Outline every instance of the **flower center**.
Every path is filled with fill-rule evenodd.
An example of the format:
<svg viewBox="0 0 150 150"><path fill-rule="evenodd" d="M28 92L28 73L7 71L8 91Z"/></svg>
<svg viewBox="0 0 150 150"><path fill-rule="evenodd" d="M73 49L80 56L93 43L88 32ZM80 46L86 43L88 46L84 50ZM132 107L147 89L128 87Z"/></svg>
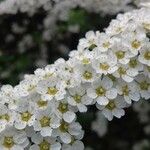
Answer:
<svg viewBox="0 0 150 150"><path fill-rule="evenodd" d="M50 95L54 95L59 91L54 87L49 87L48 90L47 94L48 93Z"/></svg>
<svg viewBox="0 0 150 150"><path fill-rule="evenodd" d="M135 40L131 43L132 47L132 48L137 49L141 46L141 45L140 41L136 40Z"/></svg>
<svg viewBox="0 0 150 150"><path fill-rule="evenodd" d="M131 68L135 68L137 65L137 60L135 59L131 59L129 63L129 65Z"/></svg>
<svg viewBox="0 0 150 150"><path fill-rule="evenodd" d="M48 103L47 101L39 100L37 103L38 106L41 107L46 107Z"/></svg>
<svg viewBox="0 0 150 150"><path fill-rule="evenodd" d="M107 109L112 110L116 108L116 106L114 102L115 101L110 101L106 106Z"/></svg>
<svg viewBox="0 0 150 150"><path fill-rule="evenodd" d="M83 58L82 63L85 64L89 64L90 63L90 59L86 58Z"/></svg>
<svg viewBox="0 0 150 150"><path fill-rule="evenodd" d="M83 98L79 95L77 94L73 96L74 100L78 103L82 102L81 101L81 98Z"/></svg>
<svg viewBox="0 0 150 150"><path fill-rule="evenodd" d="M117 53L116 51L116 56L119 60L120 59L124 58L125 54L126 53L122 51L118 51Z"/></svg>
<svg viewBox="0 0 150 150"><path fill-rule="evenodd" d="M62 122L59 128L61 132L65 132L64 133L68 131L69 125L68 123L64 122Z"/></svg>
<svg viewBox="0 0 150 150"><path fill-rule="evenodd" d="M149 86L149 84L145 81L144 81L140 83L140 88L143 90L148 90Z"/></svg>
<svg viewBox="0 0 150 150"><path fill-rule="evenodd" d="M90 80L92 77L92 73L87 71L85 71L83 75L83 76L86 80Z"/></svg>
<svg viewBox="0 0 150 150"><path fill-rule="evenodd" d="M147 69L150 73L150 66L147 66Z"/></svg>
<svg viewBox="0 0 150 150"><path fill-rule="evenodd" d="M50 125L50 118L46 116L45 116L39 120L41 125L41 127L46 127Z"/></svg>
<svg viewBox="0 0 150 150"><path fill-rule="evenodd" d="M148 23L143 23L143 25L146 30L150 30L150 24Z"/></svg>
<svg viewBox="0 0 150 150"><path fill-rule="evenodd" d="M63 113L67 112L68 110L68 105L65 103L60 103L58 107L58 110Z"/></svg>
<svg viewBox="0 0 150 150"><path fill-rule="evenodd" d="M106 63L101 63L100 65L100 69L104 70L108 70L110 66Z"/></svg>
<svg viewBox="0 0 150 150"><path fill-rule="evenodd" d="M104 96L106 92L106 90L102 87L98 87L96 90L96 94L99 96Z"/></svg>
<svg viewBox="0 0 150 150"><path fill-rule="evenodd" d="M32 114L27 111L28 112L21 113L21 119L26 122L28 122L30 119L32 115Z"/></svg>
<svg viewBox="0 0 150 150"><path fill-rule="evenodd" d="M125 75L126 73L126 72L125 68L121 67L119 67L118 72L120 75Z"/></svg>
<svg viewBox="0 0 150 150"><path fill-rule="evenodd" d="M109 48L110 44L110 42L106 42L104 43L103 44L104 49L105 48Z"/></svg>
<svg viewBox="0 0 150 150"><path fill-rule="evenodd" d="M14 146L14 142L13 137L5 137L4 139L3 146L9 149L13 147Z"/></svg>
<svg viewBox="0 0 150 150"><path fill-rule="evenodd" d="M127 85L123 86L122 89L123 95L128 96L129 94L129 89Z"/></svg>
<svg viewBox="0 0 150 150"><path fill-rule="evenodd" d="M0 118L0 119L5 120L8 122L10 120L10 116L7 114L3 114L5 115L1 115Z"/></svg>
<svg viewBox="0 0 150 150"><path fill-rule="evenodd" d="M144 57L146 60L150 60L150 51L146 51L148 52L145 52Z"/></svg>
<svg viewBox="0 0 150 150"><path fill-rule="evenodd" d="M50 144L46 141L44 140L39 144L40 150L49 150L50 148Z"/></svg>
<svg viewBox="0 0 150 150"><path fill-rule="evenodd" d="M34 89L35 89L36 86L34 85L29 85L28 91L30 92L31 91Z"/></svg>

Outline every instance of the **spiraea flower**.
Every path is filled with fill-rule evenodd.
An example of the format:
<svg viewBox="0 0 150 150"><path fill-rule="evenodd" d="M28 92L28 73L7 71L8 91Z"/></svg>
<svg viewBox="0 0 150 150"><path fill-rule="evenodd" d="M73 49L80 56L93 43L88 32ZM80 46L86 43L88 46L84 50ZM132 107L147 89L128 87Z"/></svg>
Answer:
<svg viewBox="0 0 150 150"><path fill-rule="evenodd" d="M37 112L36 116L36 120L33 125L35 131L40 131L41 135L45 137L48 136L52 136L52 134L53 130L59 127L60 125L60 119L54 114L52 114L51 110L47 110L49 109L45 110L42 111L38 112Z"/></svg>
<svg viewBox="0 0 150 150"><path fill-rule="evenodd" d="M17 114L16 112L16 119L14 125L16 128L21 130L22 129L26 128L27 124L29 126L33 126L33 124L35 120L34 107L28 103L28 102L24 100L25 101L20 101L18 105L18 108L16 110Z"/></svg>
<svg viewBox="0 0 150 150"><path fill-rule="evenodd" d="M63 143L67 144L71 144L74 140L74 139L79 138L83 136L83 133L81 125L79 123L75 122L70 123L70 124L64 121L62 121L61 124L56 132L57 132L57 134L60 138Z"/></svg>
<svg viewBox="0 0 150 150"><path fill-rule="evenodd" d="M86 112L87 110L87 109L86 105L88 105L92 104L93 99L86 94L86 90L85 87L79 86L81 87L77 86L79 87L70 88L69 91L70 96L68 96L68 103L72 106L78 107L76 108L80 111L78 112Z"/></svg>
<svg viewBox="0 0 150 150"><path fill-rule="evenodd" d="M144 99L148 100L150 97L150 62L149 58L150 42L148 35L150 32L150 8L143 8L142 9L118 15L116 19L111 22L109 27L103 33L91 31L87 32L86 36L80 40L76 51L71 52L67 61L63 59L59 59L53 64L49 65L44 68L36 70L33 75L25 75L23 80L19 84L14 87L7 85L2 86L0 93L0 150L54 150L83 150L84 146L81 141L83 137L84 133L81 126L77 121L77 112L83 113L88 111L88 106L96 104L100 114L103 115L104 123L100 125L106 125L107 123L106 118L110 121L115 117L120 118L125 115L125 108L130 106L133 101L139 101L140 99ZM98 134L104 134L105 128L103 128L103 132ZM145 120L148 118L142 116ZM98 129L96 125L94 129Z"/></svg>
<svg viewBox="0 0 150 150"><path fill-rule="evenodd" d="M149 44L148 42L148 45L147 45L144 47L143 48L140 52L139 58L138 56L140 62L143 64L148 65L146 66L150 66L150 51L149 46L150 48Z"/></svg>
<svg viewBox="0 0 150 150"><path fill-rule="evenodd" d="M118 117L116 118L120 118L125 115L125 111L122 109L126 107L126 102L122 100L122 99L121 97L117 97L117 98L109 100L108 104L105 106L101 105L97 105L97 107L100 111L101 109L103 114L110 122L113 118L113 116Z"/></svg>
<svg viewBox="0 0 150 150"><path fill-rule="evenodd" d="M94 82L93 83L91 88L87 89L87 95L93 99L100 105L104 105L104 106L108 104L109 103L109 99L113 99L117 97L117 88L116 90L113 86L113 82L107 77L103 77L105 78L99 79Z"/></svg>
<svg viewBox="0 0 150 150"><path fill-rule="evenodd" d="M57 102L55 107L56 107L54 111L56 115L60 118L62 118L65 122L69 123L74 122L72 121L76 119L76 115L74 111L73 111L71 107L68 103L66 99L62 100L64 101L58 102Z"/></svg>
<svg viewBox="0 0 150 150"><path fill-rule="evenodd" d="M61 144L58 142L57 142L55 138L45 137L42 136L38 133L34 133L31 138L31 139L34 144L28 149L31 150L50 150L48 149L55 150L60 150L61 148Z"/></svg>
<svg viewBox="0 0 150 150"><path fill-rule="evenodd" d="M2 131L6 128L8 127L6 126L12 126L14 122L16 119L16 115L15 111L11 110L8 109L7 106L3 105L0 105L0 133Z"/></svg>
<svg viewBox="0 0 150 150"><path fill-rule="evenodd" d="M24 149L29 143L29 142L27 138L26 133L23 131L19 131L12 127L10 127L0 133L0 149L3 150L24 150Z"/></svg>
<svg viewBox="0 0 150 150"><path fill-rule="evenodd" d="M134 82L128 83L126 83L126 82L122 80L118 80L117 88L118 92L119 95L123 96L125 101L129 104L131 104L133 99L133 101L138 101L140 99L140 95L137 83L133 81Z"/></svg>
<svg viewBox="0 0 150 150"><path fill-rule="evenodd" d="M63 99L66 92L65 91L65 85L62 81L61 83L61 80L56 77L53 78L52 76L49 80L43 80L38 83L37 88L37 92L42 95L43 96L41 96L43 100L48 101L52 100L54 97L56 100L60 100Z"/></svg>

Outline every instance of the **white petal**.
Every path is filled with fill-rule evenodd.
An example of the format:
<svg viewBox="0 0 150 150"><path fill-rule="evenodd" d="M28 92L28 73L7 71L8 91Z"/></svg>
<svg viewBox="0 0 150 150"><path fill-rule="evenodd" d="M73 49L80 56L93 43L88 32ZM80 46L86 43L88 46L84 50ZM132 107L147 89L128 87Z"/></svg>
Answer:
<svg viewBox="0 0 150 150"><path fill-rule="evenodd" d="M93 99L88 97L89 96L84 95L86 96L83 96L81 100L84 105L90 105L93 101Z"/></svg>
<svg viewBox="0 0 150 150"><path fill-rule="evenodd" d="M47 136L51 136L52 135L52 131L51 127L45 127L41 129L41 135L45 137Z"/></svg>
<svg viewBox="0 0 150 150"><path fill-rule="evenodd" d="M57 143L52 144L50 148L52 150L60 150L61 148L61 144L57 142Z"/></svg>
<svg viewBox="0 0 150 150"><path fill-rule="evenodd" d="M68 103L72 106L76 106L77 104L75 101L72 97L68 97L67 102L68 100Z"/></svg>
<svg viewBox="0 0 150 150"><path fill-rule="evenodd" d="M125 111L122 109L114 109L112 112L115 117L120 118L125 115Z"/></svg>
<svg viewBox="0 0 150 150"><path fill-rule="evenodd" d="M128 83L133 81L133 78L127 75L123 75L122 77L124 81L128 82Z"/></svg>
<svg viewBox="0 0 150 150"><path fill-rule="evenodd" d="M35 145L33 145L28 149L31 150L39 150L39 146L38 146L34 144Z"/></svg>
<svg viewBox="0 0 150 150"><path fill-rule="evenodd" d="M15 127L20 130L25 128L27 124L25 123L27 122L20 121L16 121L15 123Z"/></svg>
<svg viewBox="0 0 150 150"><path fill-rule="evenodd" d="M87 111L87 107L85 105L81 104L77 104L77 106L79 110L79 112L86 112Z"/></svg>
<svg viewBox="0 0 150 150"><path fill-rule="evenodd" d="M109 100L104 96L102 97L98 97L96 100L99 105L104 105L104 106L108 104L109 102Z"/></svg>
<svg viewBox="0 0 150 150"><path fill-rule="evenodd" d="M66 122L71 123L76 117L75 113L70 111L67 111L67 112L63 114L63 118Z"/></svg>
<svg viewBox="0 0 150 150"><path fill-rule="evenodd" d="M111 79L107 77L104 77L102 80L102 86L106 89L110 89L113 85L113 83Z"/></svg>
<svg viewBox="0 0 150 150"><path fill-rule="evenodd" d="M96 95L95 90L96 89L90 88L87 90L87 94L90 98L94 98L93 99L97 97L97 93Z"/></svg>
<svg viewBox="0 0 150 150"><path fill-rule="evenodd" d="M81 131L81 125L78 123L72 123L70 126L69 130L68 130L70 134L76 136L80 135Z"/></svg>
<svg viewBox="0 0 150 150"><path fill-rule="evenodd" d="M114 88L110 89L110 90L106 92L106 97L109 99L113 99L117 97L117 89Z"/></svg>
<svg viewBox="0 0 150 150"><path fill-rule="evenodd" d="M135 101L138 101L140 99L140 95L139 92L133 92L135 93L130 93L130 98Z"/></svg>
<svg viewBox="0 0 150 150"><path fill-rule="evenodd" d="M71 135L68 133L61 133L60 137L62 141L63 142L67 144L69 144L71 141Z"/></svg>
<svg viewBox="0 0 150 150"><path fill-rule="evenodd" d="M107 109L104 109L102 112L105 117L110 121L113 119L113 116L111 111Z"/></svg>

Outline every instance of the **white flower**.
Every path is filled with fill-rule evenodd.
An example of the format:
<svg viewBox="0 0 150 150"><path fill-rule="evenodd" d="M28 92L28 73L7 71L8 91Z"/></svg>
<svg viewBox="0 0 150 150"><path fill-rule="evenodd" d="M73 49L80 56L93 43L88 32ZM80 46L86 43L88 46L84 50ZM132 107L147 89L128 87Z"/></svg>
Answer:
<svg viewBox="0 0 150 150"><path fill-rule="evenodd" d="M128 75L133 76L135 76L139 74L139 72L143 71L143 64L142 64L138 61L137 57L133 57L133 59L132 57L127 65L128 65L128 71L129 69L128 74Z"/></svg>
<svg viewBox="0 0 150 150"><path fill-rule="evenodd" d="M123 96L125 101L129 104L133 103L132 102L132 100L134 101L138 101L140 98L140 94L139 92L137 83L133 81L130 83L126 83L126 82L122 80L118 80L117 84L116 88L117 86L118 94L122 96Z"/></svg>
<svg viewBox="0 0 150 150"><path fill-rule="evenodd" d="M24 131L19 131L11 127L9 128L8 128L2 132L0 134L0 149L3 150L24 150L26 146L30 143L29 142Z"/></svg>
<svg viewBox="0 0 150 150"><path fill-rule="evenodd" d="M25 97L29 95L31 93L37 92L36 91L36 87L39 80L39 78L34 75L29 75L24 77L26 77L22 82L21 80L20 84L14 87L14 91L16 95L16 96L21 97Z"/></svg>
<svg viewBox="0 0 150 150"><path fill-rule="evenodd" d="M19 102L18 107L16 111L17 112L16 117L16 119L14 125L16 128L20 130L21 129L22 129L26 128L27 124L29 126L33 126L34 120L35 122L34 106L30 105L31 104L27 101L23 100Z"/></svg>
<svg viewBox="0 0 150 150"><path fill-rule="evenodd" d="M137 76L136 80L138 83L139 91L141 95L142 98L149 99L150 97L150 82L149 78L147 78L143 75L142 74Z"/></svg>
<svg viewBox="0 0 150 150"><path fill-rule="evenodd" d="M105 33L101 33L98 35L97 42L97 48L100 52L104 52L109 51L107 50L111 47L113 40L109 37L111 36L109 36Z"/></svg>
<svg viewBox="0 0 150 150"><path fill-rule="evenodd" d="M140 54L138 58L141 63L146 65L149 66L150 66L150 44L148 43L146 47L142 47L144 48L140 51Z"/></svg>
<svg viewBox="0 0 150 150"><path fill-rule="evenodd" d="M5 104L10 108L8 109L15 110L16 109L18 101L18 97L16 97L16 93L14 91L13 87L10 85L4 85L1 87L0 96L0 102L1 104Z"/></svg>
<svg viewBox="0 0 150 150"><path fill-rule="evenodd" d="M8 109L5 105L1 104L0 107L0 133L2 131L9 126L13 126L13 124L16 119L16 113L13 111Z"/></svg>
<svg viewBox="0 0 150 150"><path fill-rule="evenodd" d="M56 69L54 65L48 65L43 69L39 68L34 71L35 75L40 79L47 79L51 77L51 76L55 76L56 74Z"/></svg>
<svg viewBox="0 0 150 150"><path fill-rule="evenodd" d="M93 101L90 97L87 96L85 87L84 87L80 85L80 86L72 88L71 88L67 91L69 91L68 99L67 97L68 103L72 106L78 107L76 108L80 111L78 112L86 112L87 110L87 109L86 105L90 105Z"/></svg>
<svg viewBox="0 0 150 150"><path fill-rule="evenodd" d="M87 89L87 95L93 99L95 99L98 104L100 105L104 105L104 106L108 104L109 103L109 99L113 99L117 97L117 89L113 88L113 83L111 79L107 77L104 77L104 78L94 81L91 88Z"/></svg>
<svg viewBox="0 0 150 150"><path fill-rule="evenodd" d="M111 52L108 52L108 54L102 54L94 57L98 58L94 60L93 61L92 65L96 72L97 73L106 75L107 74L111 74L116 71L118 67L117 66L117 59L115 55Z"/></svg>
<svg viewBox="0 0 150 150"><path fill-rule="evenodd" d="M120 65L119 64L118 69L117 71L113 73L113 77L114 76L117 78L121 78L126 82L128 83L133 81L135 76L139 75L138 74L137 70L135 69L130 68L126 65Z"/></svg>
<svg viewBox="0 0 150 150"><path fill-rule="evenodd" d="M62 83L66 85L65 86L69 87L73 87L78 85L79 83L79 76L76 72L75 67L78 63L79 62L74 59L69 59L68 61L62 60L64 59L59 59L59 61L57 61L56 60L55 65L57 72L58 77L64 82Z"/></svg>
<svg viewBox="0 0 150 150"><path fill-rule="evenodd" d="M85 38L79 40L79 46L82 46L84 50L86 48L91 51L92 50L97 47L96 44L97 35L99 32L94 33L93 31L90 31L86 33Z"/></svg>
<svg viewBox="0 0 150 150"><path fill-rule="evenodd" d="M71 143L74 138L72 137L76 137L80 136L79 137L83 135L83 133L81 125L79 123L75 122L70 123L70 124L63 121L62 121L60 126L57 131L57 133L63 143L67 144Z"/></svg>
<svg viewBox="0 0 150 150"><path fill-rule="evenodd" d="M113 119L113 115L114 116L118 118L120 118L125 115L125 111L122 109L126 107L126 102L121 98L123 97L116 97L118 98L109 100L109 103L105 106L97 104L98 105L96 105L99 110L101 110L103 115L110 121Z"/></svg>
<svg viewBox="0 0 150 150"><path fill-rule="evenodd" d="M79 67L76 69L78 74L79 74L80 77L82 82L84 83L89 82L93 82L98 76L95 71L92 67L91 65L81 65L76 67Z"/></svg>
<svg viewBox="0 0 150 150"><path fill-rule="evenodd" d="M122 39L118 39L120 40L115 42L114 43L111 48L111 49L117 58L118 62L119 63L123 64L127 64L130 60L131 57L133 57L132 53L129 51L127 47L123 45L123 41L119 41Z"/></svg>
<svg viewBox="0 0 150 150"><path fill-rule="evenodd" d="M143 29L140 28L135 31L128 31L128 30L122 34L122 36L124 40L124 44L127 46L128 46L129 49L134 56L136 56L142 47L145 43L146 41L147 43L148 39L146 39L146 35L143 30Z"/></svg>
<svg viewBox="0 0 150 150"><path fill-rule="evenodd" d="M0 96L0 103L4 103L2 104L6 103L9 103L10 102L10 98L13 94L13 87L10 85L4 85L1 87Z"/></svg>
<svg viewBox="0 0 150 150"><path fill-rule="evenodd" d="M63 100L59 101L61 102L56 102L56 106L54 107L56 107L54 111L54 112L58 117L62 119L66 122L69 123L73 122L76 118L76 115L71 108L67 102L67 100L65 99Z"/></svg>
<svg viewBox="0 0 150 150"><path fill-rule="evenodd" d="M34 133L31 138L31 139L34 144L28 149L31 150L59 150L61 149L61 145L58 141L57 143L56 140L52 138L48 137L43 138L39 133Z"/></svg>
<svg viewBox="0 0 150 150"><path fill-rule="evenodd" d="M48 109L46 110L45 110L37 112L36 116L36 120L33 125L35 131L40 131L41 135L45 137L48 136L52 136L52 131L60 126L60 120L56 115L52 114L52 112Z"/></svg>
<svg viewBox="0 0 150 150"><path fill-rule="evenodd" d="M65 84L61 82L61 80L56 77L52 78L54 77L50 78L49 80L43 80L38 83L37 88L37 92L43 96L41 98L46 101L48 100L49 101L53 99L54 97L56 100L60 100L63 99L65 94L66 94L65 89Z"/></svg>
<svg viewBox="0 0 150 150"><path fill-rule="evenodd" d="M90 52L89 54L89 50L85 50L80 52L80 50L77 51L73 52L75 51L72 52L71 50L70 55L71 58L76 60L76 63L79 63L80 66L80 64L87 65L91 64L91 63L94 58L94 53Z"/></svg>
<svg viewBox="0 0 150 150"><path fill-rule="evenodd" d="M29 99L30 101L30 105L34 106L35 108L34 109L38 111L40 110L44 110L48 108L48 106L49 108L52 102L50 101L46 101L42 99L40 94L34 94L36 95L32 95Z"/></svg>

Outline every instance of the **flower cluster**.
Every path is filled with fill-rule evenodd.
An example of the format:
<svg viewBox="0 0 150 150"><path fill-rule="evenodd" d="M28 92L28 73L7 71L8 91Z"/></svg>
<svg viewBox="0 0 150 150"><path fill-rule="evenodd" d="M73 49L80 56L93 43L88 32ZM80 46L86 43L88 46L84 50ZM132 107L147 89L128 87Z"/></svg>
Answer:
<svg viewBox="0 0 150 150"><path fill-rule="evenodd" d="M89 31L84 38L79 41L78 49L71 52L69 60L59 59L53 64L49 65L42 69L36 69L33 75L25 75L24 79L16 86L6 85L2 86L0 93L0 149L5 150L19 150L23 149L36 150L61 150L83 150L85 145L80 141L83 137L84 133L81 126L76 119L77 118L76 113L79 112L83 113L87 111L89 105L95 105L104 116L110 121L115 117L120 118L125 114L125 108L129 107L132 103L132 101L138 101L142 98L148 100L150 97L150 43L149 39L150 27L150 8L142 8L142 9L118 15L117 19L112 21L104 33Z"/></svg>
<svg viewBox="0 0 150 150"><path fill-rule="evenodd" d="M18 11L25 12L29 13L31 15L35 13L41 7L45 10L51 10L56 8L60 10L60 9L63 10L64 8L65 6L68 10L69 6L71 8L78 6L88 9L87 10L98 12L102 12L108 14L115 13L123 10L127 10L129 7L129 3L133 2L131 1L133 0L117 0L113 1L109 0L82 0L84 1L76 0L42 0L44 1L36 0L20 0L22 1L16 0L7 0L0 2L0 14L14 14L18 12ZM63 8L60 8L61 5ZM111 7L111 11L110 9Z"/></svg>

